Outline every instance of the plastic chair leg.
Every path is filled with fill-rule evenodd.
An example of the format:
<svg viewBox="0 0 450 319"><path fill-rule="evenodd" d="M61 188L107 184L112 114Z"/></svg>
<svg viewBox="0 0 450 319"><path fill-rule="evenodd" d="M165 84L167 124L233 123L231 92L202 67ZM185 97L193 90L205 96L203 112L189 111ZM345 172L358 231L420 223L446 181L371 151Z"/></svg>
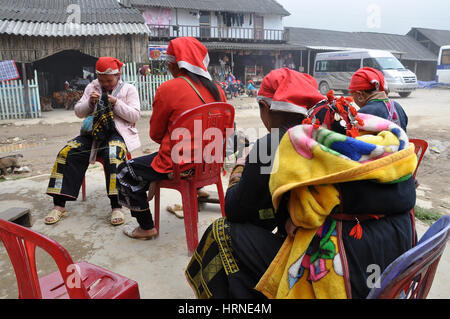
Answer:
<svg viewBox="0 0 450 319"><path fill-rule="evenodd" d="M218 183L216 183L219 199L221 208L222 217L225 217L225 201L223 187L221 180L220 179Z"/></svg>
<svg viewBox="0 0 450 319"><path fill-rule="evenodd" d="M157 184L155 191L155 195L154 198L155 202L154 217L154 221L155 227L159 234L159 227L160 209L160 188Z"/></svg>
<svg viewBox="0 0 450 319"><path fill-rule="evenodd" d="M193 211L193 204L192 197L193 193L196 197L196 192L192 193L191 189L188 188L182 191L182 201L184 216L184 221L185 227L186 237L188 252L188 257L192 256L196 247L198 243L197 228L196 218Z"/></svg>

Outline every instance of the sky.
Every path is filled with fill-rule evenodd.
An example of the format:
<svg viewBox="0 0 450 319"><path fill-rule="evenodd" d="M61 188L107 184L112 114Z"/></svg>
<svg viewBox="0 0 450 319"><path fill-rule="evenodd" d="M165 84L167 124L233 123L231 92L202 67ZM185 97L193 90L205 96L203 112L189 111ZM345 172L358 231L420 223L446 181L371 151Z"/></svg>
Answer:
<svg viewBox="0 0 450 319"><path fill-rule="evenodd" d="M284 26L289 27L300 27L341 31L360 31L401 34L405 34L413 27L417 27L450 30L450 0L329 0L275 0L292 14L284 19Z"/></svg>

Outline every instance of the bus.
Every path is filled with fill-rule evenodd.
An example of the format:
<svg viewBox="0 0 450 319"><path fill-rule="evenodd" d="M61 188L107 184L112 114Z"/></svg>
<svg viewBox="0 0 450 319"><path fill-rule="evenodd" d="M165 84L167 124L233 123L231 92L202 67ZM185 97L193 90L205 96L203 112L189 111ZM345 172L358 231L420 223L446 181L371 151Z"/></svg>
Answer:
<svg viewBox="0 0 450 319"><path fill-rule="evenodd" d="M436 77L436 82L440 83L449 84L450 84L450 45L441 46L438 58L437 70Z"/></svg>
<svg viewBox="0 0 450 319"><path fill-rule="evenodd" d="M400 61L391 53L387 51L377 50L354 50L350 51L345 51L322 53L317 54L314 69L314 77L319 85L319 89L322 94L326 94L330 89L343 91L344 94L348 94L348 89L352 75L361 67L371 67L379 70L384 74L389 92L396 92L402 97L408 97L418 86L417 77L413 72L404 67Z"/></svg>

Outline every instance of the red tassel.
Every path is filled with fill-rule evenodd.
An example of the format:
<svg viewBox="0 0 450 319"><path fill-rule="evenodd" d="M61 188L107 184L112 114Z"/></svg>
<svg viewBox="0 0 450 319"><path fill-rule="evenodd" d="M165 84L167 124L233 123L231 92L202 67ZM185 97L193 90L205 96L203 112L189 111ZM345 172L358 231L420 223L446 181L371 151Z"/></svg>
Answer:
<svg viewBox="0 0 450 319"><path fill-rule="evenodd" d="M363 120L358 117L356 119L358 123L359 126L361 127L365 126L363 125L365 124Z"/></svg>
<svg viewBox="0 0 450 319"><path fill-rule="evenodd" d="M320 122L317 118L315 122L313 125L314 129L316 130L320 128Z"/></svg>
<svg viewBox="0 0 450 319"><path fill-rule="evenodd" d="M349 235L354 238L358 240L360 240L362 237L362 228L358 219L355 220L357 220L357 224L351 230Z"/></svg>
<svg viewBox="0 0 450 319"><path fill-rule="evenodd" d="M223 176L225 177L227 175L227 171L225 170L223 170Z"/></svg>
<svg viewBox="0 0 450 319"><path fill-rule="evenodd" d="M312 123L312 122L310 118L305 118L302 123L302 124L307 125L313 124Z"/></svg>
<svg viewBox="0 0 450 319"><path fill-rule="evenodd" d="M330 90L326 95L329 102L331 102L335 99L334 96L334 91L332 90Z"/></svg>

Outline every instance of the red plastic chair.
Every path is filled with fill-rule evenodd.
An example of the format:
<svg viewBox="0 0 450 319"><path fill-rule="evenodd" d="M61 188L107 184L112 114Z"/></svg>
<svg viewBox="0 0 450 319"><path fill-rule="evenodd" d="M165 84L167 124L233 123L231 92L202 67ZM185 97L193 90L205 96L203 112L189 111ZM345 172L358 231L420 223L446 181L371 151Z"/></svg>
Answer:
<svg viewBox="0 0 450 319"><path fill-rule="evenodd" d="M0 219L0 238L6 249L14 269L18 285L19 299L136 299L140 299L138 284L134 281L95 265L82 261L75 264L68 252L59 243L32 230L10 222ZM38 278L36 267L35 246L42 248L54 259L59 270L44 277Z"/></svg>
<svg viewBox="0 0 450 319"><path fill-rule="evenodd" d="M428 144L425 140L419 139L410 139L410 142L414 144L415 146L415 152L418 158L418 163L415 171L413 176L415 177L420 164L425 153L428 148Z"/></svg>
<svg viewBox="0 0 450 319"><path fill-rule="evenodd" d="M155 194L155 226L159 232L160 194L160 189L163 188L173 189L179 191L182 196L182 200L188 255L192 255L198 243L198 231L197 227L198 219L198 212L197 189L209 185L216 184L222 213L222 217L226 215L224 209L225 203L221 175L225 154L226 142L231 134L234 126L234 119L235 111L232 105L225 103L211 103L194 108L185 112L175 121L169 130L172 134L176 128L191 128L190 132L194 132L192 129L194 121L201 121L202 125L202 135L208 129L219 129L222 135L222 154L211 154L211 156L220 156L219 161L207 158L203 155L200 163L193 163L191 166L194 171L192 176L185 178L181 177L180 163L174 163L173 168L174 178L170 180L164 180L156 183ZM204 154L205 148L211 141L202 138L201 146L195 142L199 140L194 138L189 143L198 146L198 151ZM171 144L172 150L180 141L180 139L176 140L172 139Z"/></svg>
<svg viewBox="0 0 450 319"><path fill-rule="evenodd" d="M84 177L82 185L82 200L85 201L86 201L86 178ZM95 160L103 165L104 165L103 160L100 158L98 158ZM127 160L132 160L131 153L127 153Z"/></svg>
<svg viewBox="0 0 450 319"><path fill-rule="evenodd" d="M428 147L428 143L424 140L420 139L410 139L410 142L414 144L415 148L415 152L418 159L418 161L416 169L413 175L414 179L415 179L418 169L425 153ZM413 229L413 248L416 244L415 231L416 228L415 223L415 210L414 208L410 211L410 215ZM418 184L416 184L416 187L418 187Z"/></svg>

